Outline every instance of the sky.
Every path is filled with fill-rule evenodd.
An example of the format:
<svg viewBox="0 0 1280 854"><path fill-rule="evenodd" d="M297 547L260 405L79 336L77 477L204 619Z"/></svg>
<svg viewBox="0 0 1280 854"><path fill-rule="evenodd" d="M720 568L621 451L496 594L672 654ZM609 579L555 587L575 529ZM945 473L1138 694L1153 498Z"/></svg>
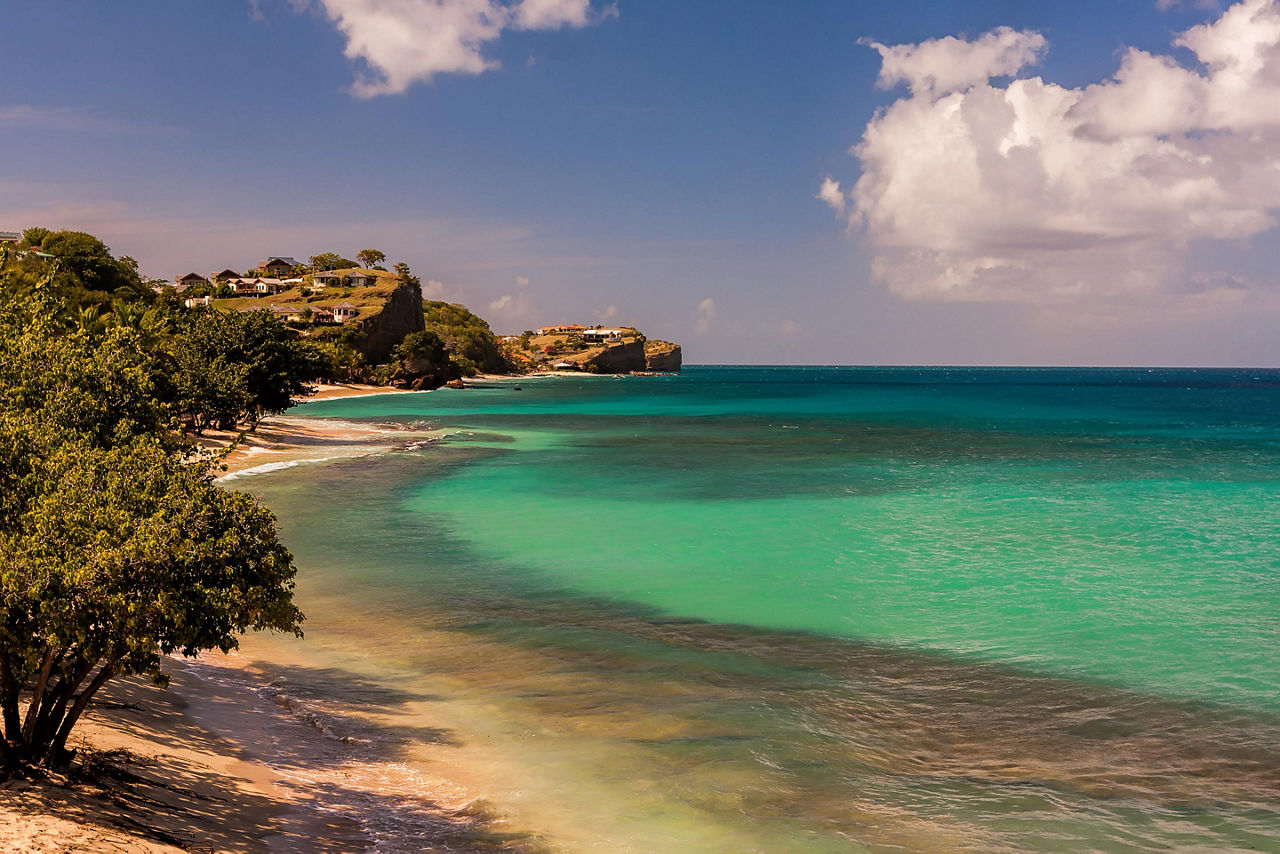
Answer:
<svg viewBox="0 0 1280 854"><path fill-rule="evenodd" d="M686 364L1280 365L1280 0L1080 0L1070 3L879 0L150 0L7 0L0 46L0 232L36 225L91 231L156 278L250 266L265 257L378 248L418 273L428 297L465 303L503 334L552 323L627 324L683 345Z"/></svg>

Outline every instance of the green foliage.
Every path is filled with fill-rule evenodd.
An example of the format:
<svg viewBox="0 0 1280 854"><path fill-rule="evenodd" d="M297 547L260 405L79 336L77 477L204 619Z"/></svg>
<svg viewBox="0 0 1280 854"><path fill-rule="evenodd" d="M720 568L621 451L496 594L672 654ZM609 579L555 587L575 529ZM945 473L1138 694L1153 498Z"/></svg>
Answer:
<svg viewBox="0 0 1280 854"><path fill-rule="evenodd" d="M356 253L356 257L364 267L370 268L383 263L386 259L385 253L375 249L363 249Z"/></svg>
<svg viewBox="0 0 1280 854"><path fill-rule="evenodd" d="M429 330L410 332L394 352L396 358L402 360L424 361L436 366L443 367L449 363L449 355L445 343L437 334Z"/></svg>
<svg viewBox="0 0 1280 854"><path fill-rule="evenodd" d="M354 268L358 266L356 262L331 252L325 252L311 257L308 262L313 272L320 272L338 269Z"/></svg>
<svg viewBox="0 0 1280 854"><path fill-rule="evenodd" d="M501 373L511 370L488 323L461 305L437 301L424 301L424 316L426 328L440 337L453 355L458 367L466 374L468 368L489 373Z"/></svg>
<svg viewBox="0 0 1280 854"><path fill-rule="evenodd" d="M194 311L183 315L177 334L170 340L168 353L173 366L169 375L176 403L183 420L199 433L209 427L232 428L239 419L255 425L262 416L287 410L292 404L292 398L311 392L306 383L317 378L325 369L324 356L312 345L299 339L296 334L265 310L245 312Z"/></svg>
<svg viewBox="0 0 1280 854"><path fill-rule="evenodd" d="M33 249L40 249L45 238L52 233L50 230L42 227L30 227L22 231L22 237L20 245L24 248Z"/></svg>
<svg viewBox="0 0 1280 854"><path fill-rule="evenodd" d="M236 648L238 635L250 629L298 632L302 617L292 603L293 559L279 542L271 514L247 495L222 490L212 483L205 464L184 462L186 446L174 431L174 403L165 384L171 339L162 313L85 311L72 329L61 319L69 314L54 298L50 273L20 306L0 309L0 469L0 710L4 735L0 750L8 774L36 764L62 762L68 737L96 692L115 675L149 674L158 679L164 654Z"/></svg>

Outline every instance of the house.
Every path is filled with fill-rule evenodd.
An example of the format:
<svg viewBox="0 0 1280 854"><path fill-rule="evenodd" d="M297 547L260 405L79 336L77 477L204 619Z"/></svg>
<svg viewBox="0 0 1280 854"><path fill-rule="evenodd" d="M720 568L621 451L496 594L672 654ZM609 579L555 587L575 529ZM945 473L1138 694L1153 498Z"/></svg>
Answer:
<svg viewBox="0 0 1280 854"><path fill-rule="evenodd" d="M540 335L544 335L562 333L581 333L587 328L579 324L560 324L562 325L541 327L538 331Z"/></svg>
<svg viewBox="0 0 1280 854"><path fill-rule="evenodd" d="M212 274L208 277L210 281L221 283L226 283L240 278L240 274L236 271L229 269L223 269L225 270Z"/></svg>
<svg viewBox="0 0 1280 854"><path fill-rule="evenodd" d="M276 295L287 288L279 278L259 278L255 280L255 286L256 292L260 295Z"/></svg>
<svg viewBox="0 0 1280 854"><path fill-rule="evenodd" d="M344 323L348 320L355 318L358 313L358 309L349 302L344 302L332 308L334 321L338 323Z"/></svg>
<svg viewBox="0 0 1280 854"><path fill-rule="evenodd" d="M259 292L257 288L257 279L253 278L238 278L240 277L223 282L228 285L233 289L236 296L257 296Z"/></svg>
<svg viewBox="0 0 1280 854"><path fill-rule="evenodd" d="M557 370L571 370L575 371L580 370L580 365L574 362L564 361L554 363L553 368Z"/></svg>
<svg viewBox="0 0 1280 854"><path fill-rule="evenodd" d="M194 285L201 284L208 284L208 280L204 277L196 273L192 272L175 278L175 288L179 293Z"/></svg>
<svg viewBox="0 0 1280 854"><path fill-rule="evenodd" d="M206 296L194 298L188 298L183 301L184 307L188 309L204 306L209 306L212 302L212 296L206 295Z"/></svg>
<svg viewBox="0 0 1280 854"><path fill-rule="evenodd" d="M588 329L581 333L582 337L585 342L620 342L625 331L621 329Z"/></svg>
<svg viewBox="0 0 1280 854"><path fill-rule="evenodd" d="M312 275L313 285L320 288L328 286L346 286L363 287L372 286L378 283L379 279L389 279L396 278L396 274L385 271L378 271L359 268L349 268L317 272Z"/></svg>
<svg viewBox="0 0 1280 854"><path fill-rule="evenodd" d="M312 309L312 322L320 324L332 324L336 323L333 310L318 307Z"/></svg>
<svg viewBox="0 0 1280 854"><path fill-rule="evenodd" d="M18 232L0 231L0 243L19 243L21 240L21 234Z"/></svg>
<svg viewBox="0 0 1280 854"><path fill-rule="evenodd" d="M258 264L257 271L264 274L272 276L284 276L290 274L294 268L300 266L299 262L294 258L287 256L272 256Z"/></svg>

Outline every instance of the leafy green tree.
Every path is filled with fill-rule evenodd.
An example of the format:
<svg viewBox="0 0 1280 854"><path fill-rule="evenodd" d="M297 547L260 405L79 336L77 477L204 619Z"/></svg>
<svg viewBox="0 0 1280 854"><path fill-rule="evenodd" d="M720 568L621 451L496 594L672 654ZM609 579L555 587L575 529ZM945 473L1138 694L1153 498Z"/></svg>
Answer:
<svg viewBox="0 0 1280 854"><path fill-rule="evenodd" d="M365 268L370 268L383 263L386 259L385 253L375 249L362 249L355 256Z"/></svg>
<svg viewBox="0 0 1280 854"><path fill-rule="evenodd" d="M77 285L86 290L113 293L120 292L127 297L140 298L145 289L135 263L129 258L117 259L110 254L109 249L101 240L84 232L68 231L57 231L44 236L41 246L43 252L56 257L60 270L72 277Z"/></svg>
<svg viewBox="0 0 1280 854"><path fill-rule="evenodd" d="M22 230L22 237L20 245L24 248L31 249L40 249L44 240L52 232L48 229L39 227L32 227Z"/></svg>
<svg viewBox="0 0 1280 854"><path fill-rule="evenodd" d="M8 768L64 761L67 739L94 695L113 677L144 673L161 682L162 656L176 652L189 656L208 649L230 650L238 646L238 635L250 629L299 632L301 615L291 602L294 570L289 552L278 542L271 514L247 495L221 490L195 465L186 465L154 438L143 437L106 449L84 441L63 441L37 426L32 437L20 435L30 422L7 423L0 446L41 448L34 466L29 452L17 463L30 465L20 501L10 498L0 530L0 709L3 713L5 763ZM22 693L28 693L25 715L21 714Z"/></svg>
<svg viewBox="0 0 1280 854"><path fill-rule="evenodd" d="M292 398L310 393L308 383L317 377L321 363L317 350L265 310L245 312L198 311L189 313L177 334L170 340L169 353L174 368L169 375L177 404L186 423L198 433L210 427L231 428L241 419L253 426L265 415L283 412L292 405Z"/></svg>
<svg viewBox="0 0 1280 854"><path fill-rule="evenodd" d="M325 252L311 257L308 262L313 272L319 272L340 269L354 268L358 266L356 262L331 252Z"/></svg>

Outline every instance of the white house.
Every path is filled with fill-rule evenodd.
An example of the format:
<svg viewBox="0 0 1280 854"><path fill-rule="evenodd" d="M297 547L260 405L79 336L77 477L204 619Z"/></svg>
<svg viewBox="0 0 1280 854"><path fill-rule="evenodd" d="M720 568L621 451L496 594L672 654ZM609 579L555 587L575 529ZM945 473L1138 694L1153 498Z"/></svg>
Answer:
<svg viewBox="0 0 1280 854"><path fill-rule="evenodd" d="M580 334L585 342L617 342L621 341L625 330L619 329L587 329Z"/></svg>
<svg viewBox="0 0 1280 854"><path fill-rule="evenodd" d="M348 320L355 318L358 313L358 309L349 302L344 302L332 308L334 321L338 323L344 323Z"/></svg>

